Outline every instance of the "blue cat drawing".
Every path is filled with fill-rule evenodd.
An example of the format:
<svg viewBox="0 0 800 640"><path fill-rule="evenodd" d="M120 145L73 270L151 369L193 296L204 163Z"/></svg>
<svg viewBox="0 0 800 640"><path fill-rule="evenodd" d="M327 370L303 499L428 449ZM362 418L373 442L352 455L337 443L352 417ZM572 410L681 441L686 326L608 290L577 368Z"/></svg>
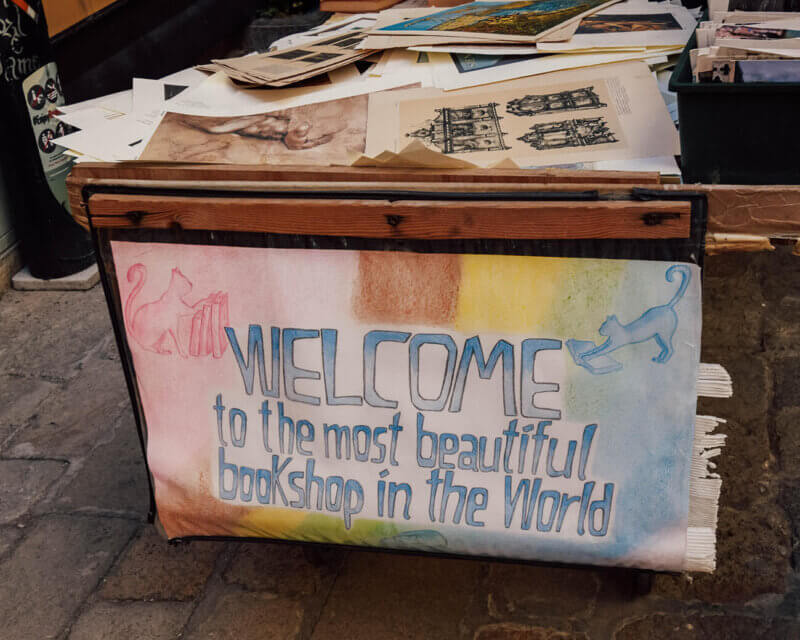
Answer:
<svg viewBox="0 0 800 640"><path fill-rule="evenodd" d="M594 374L604 374L619 370L624 365L609 357L609 354L625 346L654 340L660 351L652 358L653 362L663 364L669 361L674 351L672 340L678 325L678 316L674 308L684 295L691 278L691 271L687 265L673 265L667 269L665 275L667 282L672 282L677 274L682 278L677 291L668 303L648 309L638 318L627 324L622 324L615 315L608 316L599 329L599 333L607 339L601 344L596 346L592 341L569 339L566 344L575 364L585 368Z"/></svg>

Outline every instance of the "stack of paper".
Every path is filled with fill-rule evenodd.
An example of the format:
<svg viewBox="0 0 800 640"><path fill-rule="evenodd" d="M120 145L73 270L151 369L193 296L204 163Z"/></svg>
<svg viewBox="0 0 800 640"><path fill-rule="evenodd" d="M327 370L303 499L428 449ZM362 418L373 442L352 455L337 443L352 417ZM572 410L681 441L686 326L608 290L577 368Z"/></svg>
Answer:
<svg viewBox="0 0 800 640"><path fill-rule="evenodd" d="M269 52L216 60L201 66L186 90L166 97L164 86L173 80L135 80L132 91L63 109L64 121L82 130L55 140L83 160L195 162L262 164L402 164L406 166L486 166L531 167L558 166L624 170L643 169L676 175L677 135L665 102L675 102L656 81L655 71L663 76L697 24L691 14L679 5L643 0L519 0L515 2L476 2L447 9L403 7L338 20L276 42Z"/></svg>
<svg viewBox="0 0 800 640"><path fill-rule="evenodd" d="M73 129L72 133L55 139L56 144L67 149L66 153L75 157L77 161L94 161L117 162L137 159L157 127L169 102L207 78L207 74L193 69L187 69L157 80L134 78L132 89L76 104L60 107L54 116Z"/></svg>
<svg viewBox="0 0 800 640"><path fill-rule="evenodd" d="M281 50L299 46L315 40L321 36L330 37L354 31L364 31L373 27L378 17L379 13L360 13L341 19L326 22L305 32L290 34L271 43L269 47L271 51Z"/></svg>
<svg viewBox="0 0 800 640"><path fill-rule="evenodd" d="M382 12L363 46L378 49L429 44L488 43L520 43L531 44L558 33L561 39L568 39L581 19L613 4L615 0L522 0L511 2L473 2L446 9L398 9Z"/></svg>
<svg viewBox="0 0 800 640"><path fill-rule="evenodd" d="M754 13L748 16L741 12L717 12L715 21L702 22L697 29L697 48L690 52L693 78L695 82L749 83L754 82L800 82L800 13Z"/></svg>
<svg viewBox="0 0 800 640"><path fill-rule="evenodd" d="M205 68L223 72L235 81L248 85L281 87L299 83L370 56L374 51L356 48L364 40L366 33L362 31L347 31L334 35L324 35L294 47L257 55L250 55L233 58L213 60L213 65Z"/></svg>

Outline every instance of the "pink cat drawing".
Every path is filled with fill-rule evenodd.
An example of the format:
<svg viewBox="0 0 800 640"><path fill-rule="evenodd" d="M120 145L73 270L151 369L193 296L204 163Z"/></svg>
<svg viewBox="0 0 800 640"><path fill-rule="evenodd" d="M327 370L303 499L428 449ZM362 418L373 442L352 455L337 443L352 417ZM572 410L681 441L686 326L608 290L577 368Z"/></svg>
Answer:
<svg viewBox="0 0 800 640"><path fill-rule="evenodd" d="M128 282L135 283L126 301L124 313L129 336L145 349L163 355L171 355L177 352L182 358L212 356L220 359L227 346L224 327L228 325L228 293L215 292L193 304L189 304L186 299L192 291L193 284L177 267L173 268L169 285L162 295L156 300L142 304L134 310L134 302L145 283L147 273L144 264L138 263L130 267L127 273Z"/></svg>

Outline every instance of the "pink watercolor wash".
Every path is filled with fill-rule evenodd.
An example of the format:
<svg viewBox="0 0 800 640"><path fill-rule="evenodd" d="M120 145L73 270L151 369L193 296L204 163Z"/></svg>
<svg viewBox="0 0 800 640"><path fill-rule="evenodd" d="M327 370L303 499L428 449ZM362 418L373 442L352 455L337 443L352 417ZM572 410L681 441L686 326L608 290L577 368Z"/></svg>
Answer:
<svg viewBox="0 0 800 640"><path fill-rule="evenodd" d="M146 267L140 262L131 266L127 272L127 280L134 285L125 302L125 318L129 333L143 348L161 355L171 355L177 352L183 358L212 356L217 359L222 357L227 345L224 327L228 325L228 294L217 291L191 305L186 300L193 288L192 282L176 267L172 269L170 282L163 294L154 301L140 304L134 310L134 305L147 277Z"/></svg>
<svg viewBox="0 0 800 640"><path fill-rule="evenodd" d="M291 250L182 244L111 241L126 329L146 424L148 462L155 483L156 497L160 510L171 496L195 491L207 484L216 450L216 420L213 408L217 394L222 393L224 402L256 413L261 399L251 399L244 393L240 371L230 348L224 350L221 357L180 357L169 333L162 341L163 333L175 327L175 315L194 314L205 307L200 298L211 291L224 292L230 317L228 323L243 340L250 324L309 327L347 325L350 304L352 284L358 276L357 253L304 250L300 258ZM138 333L138 312L144 306L160 300L170 289L179 302L172 301L174 314L152 314L160 320ZM162 340L161 346L174 351L169 357L149 347ZM186 332L180 346L187 344L191 355L191 331ZM143 328L148 313L142 313Z"/></svg>

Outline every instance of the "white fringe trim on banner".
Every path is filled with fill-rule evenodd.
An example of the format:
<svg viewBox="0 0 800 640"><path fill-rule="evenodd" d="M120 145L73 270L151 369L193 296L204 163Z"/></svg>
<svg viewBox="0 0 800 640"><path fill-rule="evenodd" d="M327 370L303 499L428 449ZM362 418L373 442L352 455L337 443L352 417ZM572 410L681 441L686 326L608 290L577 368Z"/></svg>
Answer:
<svg viewBox="0 0 800 640"><path fill-rule="evenodd" d="M733 395L732 380L729 374L721 365L700 363L698 368L697 383L697 395L703 397L728 398Z"/></svg>
<svg viewBox="0 0 800 640"><path fill-rule="evenodd" d="M720 454L725 442L726 435L713 433L718 425L726 421L712 416L696 416L690 476L690 492L688 522L684 567L685 571L713 572L716 565L716 534L719 498L722 482L719 474L712 472L716 467L712 459ZM733 394L732 380L727 371L720 365L701 363L698 368L697 383L697 396L719 398L730 398Z"/></svg>
<svg viewBox="0 0 800 640"><path fill-rule="evenodd" d="M690 490L688 524L686 539L686 554L683 569L687 571L712 572L716 565L716 531L719 499L722 481L718 474L713 472L716 467L712 459L720 454L725 442L726 435L713 433L717 426L725 420L711 416L696 416L690 476ZM698 395L700 395L700 381L706 373L704 381L714 393L713 397L730 397L732 393L730 378L723 368L718 365L707 365L701 364L698 382ZM708 392L702 395L713 395Z"/></svg>

